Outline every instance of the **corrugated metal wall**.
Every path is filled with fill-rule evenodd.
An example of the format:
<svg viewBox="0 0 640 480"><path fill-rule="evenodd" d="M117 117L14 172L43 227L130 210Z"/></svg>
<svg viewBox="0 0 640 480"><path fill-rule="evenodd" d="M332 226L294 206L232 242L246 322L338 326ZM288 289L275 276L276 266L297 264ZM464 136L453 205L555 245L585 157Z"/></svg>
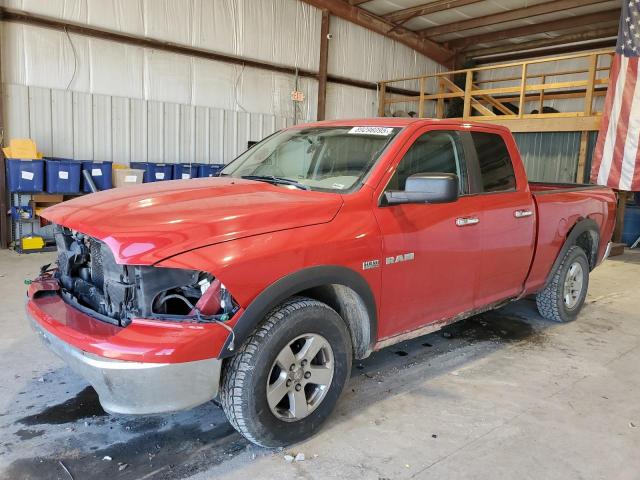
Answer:
<svg viewBox="0 0 640 480"><path fill-rule="evenodd" d="M535 133L515 133L514 136L520 151L530 181L562 182L574 182L577 170L581 132L537 132Z"/></svg>
<svg viewBox="0 0 640 480"><path fill-rule="evenodd" d="M11 84L4 84L3 89L6 120L5 138L33 138L44 155L78 159L107 160L127 164L132 161L227 163L245 150L249 140L256 141L291 123L291 119L273 115L163 102Z"/></svg>

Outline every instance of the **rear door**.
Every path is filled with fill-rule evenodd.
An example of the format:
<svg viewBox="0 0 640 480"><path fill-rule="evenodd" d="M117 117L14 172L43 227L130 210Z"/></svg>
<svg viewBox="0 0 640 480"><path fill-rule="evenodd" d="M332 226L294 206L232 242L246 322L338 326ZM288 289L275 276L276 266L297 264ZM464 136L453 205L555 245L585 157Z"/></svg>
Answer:
<svg viewBox="0 0 640 480"><path fill-rule="evenodd" d="M469 154L470 176L478 180L473 187L478 195L483 214L480 231L483 243L478 283L477 302L478 307L520 294L532 260L535 240L535 209L521 161L513 165L512 158L518 155L514 141L507 142L500 132L479 130L470 132L473 148Z"/></svg>
<svg viewBox="0 0 640 480"><path fill-rule="evenodd" d="M469 190L465 161L464 132L452 128L438 129L428 127L416 132L404 150L392 176L385 182L378 193L381 200L385 190L403 190L408 176L418 173L456 173L460 180L460 197L456 202L441 204L421 204L385 205L383 200L373 209L381 231L383 244L381 310L380 334L382 338L419 328L429 323L442 320L473 308L477 278L481 257L480 229L481 216L477 199L467 195Z"/></svg>

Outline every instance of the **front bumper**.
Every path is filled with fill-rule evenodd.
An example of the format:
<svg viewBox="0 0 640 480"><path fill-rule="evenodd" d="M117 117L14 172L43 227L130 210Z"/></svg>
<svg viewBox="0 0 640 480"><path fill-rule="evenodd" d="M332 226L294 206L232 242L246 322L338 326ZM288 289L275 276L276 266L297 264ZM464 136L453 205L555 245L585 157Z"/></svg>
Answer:
<svg viewBox="0 0 640 480"><path fill-rule="evenodd" d="M105 411L116 414L156 414L191 408L211 400L217 395L222 361L218 359L209 359L180 363L146 363L115 360L88 353L69 345L47 331L31 317L32 326L44 343L74 371L88 381L94 388L98 394L100 402Z"/></svg>
<svg viewBox="0 0 640 480"><path fill-rule="evenodd" d="M107 412L119 414L152 414L187 409L209 401L217 395L222 361L217 356L229 332L217 325L176 324L171 322L134 319L131 325L123 328L94 319L65 303L57 292L57 282L45 279L34 281L30 286L26 310L32 326L47 346L77 373L88 381L97 391L101 404Z"/></svg>

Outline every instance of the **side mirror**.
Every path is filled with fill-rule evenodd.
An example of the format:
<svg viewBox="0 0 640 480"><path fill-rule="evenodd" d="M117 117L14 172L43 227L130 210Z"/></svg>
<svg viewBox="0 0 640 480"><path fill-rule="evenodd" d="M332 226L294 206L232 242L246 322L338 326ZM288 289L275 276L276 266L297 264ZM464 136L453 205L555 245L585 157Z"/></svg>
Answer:
<svg viewBox="0 0 640 480"><path fill-rule="evenodd" d="M404 191L389 191L385 192L385 197L388 205L419 203L444 203L453 202L458 199L458 175L447 173L418 173L407 178Z"/></svg>

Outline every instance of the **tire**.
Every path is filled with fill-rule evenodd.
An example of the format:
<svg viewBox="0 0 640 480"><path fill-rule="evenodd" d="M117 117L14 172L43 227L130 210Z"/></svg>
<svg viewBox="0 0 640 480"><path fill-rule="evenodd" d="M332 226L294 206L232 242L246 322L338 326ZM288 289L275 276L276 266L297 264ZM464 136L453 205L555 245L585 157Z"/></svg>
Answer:
<svg viewBox="0 0 640 480"><path fill-rule="evenodd" d="M577 246L572 246L567 252L548 285L536 295L536 302L539 313L547 320L564 323L575 320L584 303L587 294L589 277L589 265L587 257L583 249Z"/></svg>
<svg viewBox="0 0 640 480"><path fill-rule="evenodd" d="M223 368L220 395L222 407L229 421L237 431L254 444L270 448L286 446L303 440L315 434L333 410L343 390L351 371L352 349L350 334L342 318L326 304L305 297L294 297L272 310L245 343ZM302 360L307 347L324 346L312 359ZM293 353L296 368L287 370L279 366L289 362L288 353ZM288 390L276 406L276 401L283 388ZM314 377L323 382L324 388L314 383ZM271 392L268 400L267 389Z"/></svg>

